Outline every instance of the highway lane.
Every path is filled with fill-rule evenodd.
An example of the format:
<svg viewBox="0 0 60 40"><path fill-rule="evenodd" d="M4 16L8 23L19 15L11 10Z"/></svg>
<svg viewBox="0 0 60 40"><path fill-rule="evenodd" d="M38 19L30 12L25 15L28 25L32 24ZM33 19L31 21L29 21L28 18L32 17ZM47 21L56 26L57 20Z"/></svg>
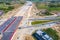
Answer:
<svg viewBox="0 0 60 40"><path fill-rule="evenodd" d="M31 33L31 31L29 30L29 31L27 29L31 28L30 29L41 29L42 28L42 26L41 27L37 27L37 28L35 26L34 27L32 26L32 28L29 27L28 25L27 27L29 27L29 28L26 28L26 30L23 30L21 29L21 33L19 29L13 37L12 39L14 40L14 39L16 40L15 38L18 38L19 37L19 39L17 39L17 40L22 40L23 39L23 37L21 38L22 35L24 36L25 33L27 33L28 34L28 32ZM24 6L20 12L17 12L16 16L23 16L24 17L24 19L22 20L23 22L22 23L23 26L22 27L24 27L27 21L26 21L27 19L25 18L25 15L24 15L25 13L28 14L26 13L27 11L30 12L28 11L28 7L30 7L28 4L30 3L27 3L27 6ZM54 23L49 25L56 25ZM44 28L45 28L45 25L44 25ZM28 32L26 32L26 30L28 31ZM48 26L47 24L46 26ZM21 34L23 34L21 35ZM26 10L25 10L26 9ZM51 18L50 18L51 19ZM40 25L39 26L40 26ZM49 26L50 27L50 26ZM47 28L47 27L46 27ZM29 31L30 31L30 32ZM25 32L25 33L24 33ZM18 35L18 36L17 36Z"/></svg>
<svg viewBox="0 0 60 40"><path fill-rule="evenodd" d="M25 13L26 14L22 17L24 17L23 21L24 23L23 22L22 26L26 25L28 21L29 15L30 14L29 11L31 11L32 6L30 6L28 10L25 10L29 12Z"/></svg>
<svg viewBox="0 0 60 40"><path fill-rule="evenodd" d="M49 17L45 18L30 18L27 20L31 21L40 20L60 20L60 18L56 17Z"/></svg>
<svg viewBox="0 0 60 40"><path fill-rule="evenodd" d="M29 15L29 11L32 7L31 8L32 4L33 3L27 3L21 8L22 9L18 11L15 16L23 16L22 24L19 26L23 26L27 25L28 15L29 17L28 13Z"/></svg>
<svg viewBox="0 0 60 40"><path fill-rule="evenodd" d="M19 27L23 26L23 27L28 25L26 24L28 19L29 14L28 16L29 13L30 15L29 11L30 12L32 8L32 4L30 4L30 2L26 3L21 9L21 10L17 12L15 16L23 16L23 18L20 25L19 26ZM14 38L11 38L17 40L15 38L15 37L19 36L18 35L14 37L13 35ZM32 2L31 1L31 3L32 3Z"/></svg>
<svg viewBox="0 0 60 40"><path fill-rule="evenodd" d="M4 32L2 31L8 28L6 27L10 27L8 26L12 24L10 23L13 23L16 18L14 17L13 17L9 19L0 26L0 32Z"/></svg>
<svg viewBox="0 0 60 40"><path fill-rule="evenodd" d="M48 22L50 23L42 24L38 24L29 26L23 27L18 27L21 29L28 28L32 28L37 27L43 28L47 27L45 28L50 28L54 26L55 25L56 27L57 23L58 22Z"/></svg>
<svg viewBox="0 0 60 40"><path fill-rule="evenodd" d="M3 33L3 37L2 40L11 40L12 37L18 26L23 17L17 17L17 18L11 26L10 24L10 27Z"/></svg>
<svg viewBox="0 0 60 40"><path fill-rule="evenodd" d="M24 14L25 13L26 13L30 6L23 6L20 11L19 10L15 16L23 16Z"/></svg>
<svg viewBox="0 0 60 40"><path fill-rule="evenodd" d="M27 26L27 24L29 16L29 11L31 11L30 8L31 10L31 6L29 6L29 7L26 11L26 12L23 17L24 17L22 21L22 26ZM27 11L28 11L28 12L27 13ZM23 24L23 22L24 22L24 23Z"/></svg>
<svg viewBox="0 0 60 40"><path fill-rule="evenodd" d="M13 32L16 28L22 19L24 17L20 16L22 17L17 17L17 18L11 26L10 24L10 27L5 31L8 32Z"/></svg>
<svg viewBox="0 0 60 40"><path fill-rule="evenodd" d="M11 21L12 21L12 19L6 22L6 24L3 24L4 26L0 30L2 30L3 28L4 32L3 32L3 37L2 40L10 40L14 33L14 32L16 30L20 20L21 21L22 20L22 17L21 16L23 16L25 18L25 13L29 10L30 7L29 4L25 5L21 8L21 10L20 10L16 13L16 15L13 16L17 17L14 21L13 23ZM18 17L19 15L20 17ZM5 26L7 26L5 27ZM25 22L25 21L24 21ZM10 24L9 23L10 23ZM8 25L9 24L9 25ZM7 27L8 27L8 28ZM7 28L7 29L6 28Z"/></svg>

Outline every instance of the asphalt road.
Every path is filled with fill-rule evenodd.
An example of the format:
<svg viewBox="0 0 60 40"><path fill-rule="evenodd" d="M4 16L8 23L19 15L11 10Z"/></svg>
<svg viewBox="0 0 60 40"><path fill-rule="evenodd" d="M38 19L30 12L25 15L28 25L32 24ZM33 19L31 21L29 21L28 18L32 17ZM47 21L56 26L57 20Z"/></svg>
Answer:
<svg viewBox="0 0 60 40"><path fill-rule="evenodd" d="M13 17L11 18L6 21L5 20L5 24L4 22L0 27L0 32L4 32L2 31L4 30L8 27L10 26L8 25L11 25L15 19L15 17Z"/></svg>
<svg viewBox="0 0 60 40"><path fill-rule="evenodd" d="M29 21L41 20L60 20L60 18L58 17L48 17L46 18L30 18Z"/></svg>
<svg viewBox="0 0 60 40"><path fill-rule="evenodd" d="M11 40L12 37L19 24L23 17L17 17L17 19L13 22L12 26L11 24L8 29L5 29L7 30L3 33L3 37L2 40Z"/></svg>

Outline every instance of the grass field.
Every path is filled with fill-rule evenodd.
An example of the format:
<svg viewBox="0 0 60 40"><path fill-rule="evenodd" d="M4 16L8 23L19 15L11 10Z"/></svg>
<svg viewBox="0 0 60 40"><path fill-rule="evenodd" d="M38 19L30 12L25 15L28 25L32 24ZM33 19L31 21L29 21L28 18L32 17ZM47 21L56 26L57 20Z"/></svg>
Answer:
<svg viewBox="0 0 60 40"><path fill-rule="evenodd" d="M48 23L46 22L51 22L51 20L44 20L42 21L35 21L31 22L32 25L39 24Z"/></svg>
<svg viewBox="0 0 60 40"><path fill-rule="evenodd" d="M36 8L37 7L39 9L46 9L50 11L60 11L60 7L48 7L47 5L43 4L37 4Z"/></svg>
<svg viewBox="0 0 60 40"><path fill-rule="evenodd" d="M12 6L7 5L2 3L1 5L0 3L0 10L3 10L5 13L15 8Z"/></svg>

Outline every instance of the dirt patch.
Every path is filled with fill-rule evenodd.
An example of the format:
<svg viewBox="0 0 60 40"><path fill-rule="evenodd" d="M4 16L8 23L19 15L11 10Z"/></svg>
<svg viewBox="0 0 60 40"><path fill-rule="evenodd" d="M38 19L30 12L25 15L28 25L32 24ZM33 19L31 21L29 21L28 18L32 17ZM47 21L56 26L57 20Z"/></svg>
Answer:
<svg viewBox="0 0 60 40"><path fill-rule="evenodd" d="M30 35L25 35L25 40L34 40L34 38Z"/></svg>

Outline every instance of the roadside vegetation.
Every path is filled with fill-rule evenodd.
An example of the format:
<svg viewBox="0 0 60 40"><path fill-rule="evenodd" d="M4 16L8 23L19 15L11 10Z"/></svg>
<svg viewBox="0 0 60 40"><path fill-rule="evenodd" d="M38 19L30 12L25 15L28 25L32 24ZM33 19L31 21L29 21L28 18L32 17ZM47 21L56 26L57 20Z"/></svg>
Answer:
<svg viewBox="0 0 60 40"><path fill-rule="evenodd" d="M8 3L0 3L0 10L2 10L6 13L11 10L14 9L14 6L10 6L10 4Z"/></svg>
<svg viewBox="0 0 60 40"><path fill-rule="evenodd" d="M41 16L45 16L54 15L47 10L45 9L44 9L39 12L35 14Z"/></svg>
<svg viewBox="0 0 60 40"><path fill-rule="evenodd" d="M47 9L49 11L60 11L60 4L55 4L57 5L53 4L51 4L45 5L47 4L42 4L38 3L37 5L36 3L36 7L39 9Z"/></svg>
<svg viewBox="0 0 60 40"><path fill-rule="evenodd" d="M41 24L49 22L51 22L51 20L44 20L40 21L35 21L31 22L32 25Z"/></svg>
<svg viewBox="0 0 60 40"><path fill-rule="evenodd" d="M47 29L43 29L43 31L49 35L49 36L53 38L53 40L59 40L59 37L57 33L59 33L57 31L52 29L53 28L49 28Z"/></svg>

